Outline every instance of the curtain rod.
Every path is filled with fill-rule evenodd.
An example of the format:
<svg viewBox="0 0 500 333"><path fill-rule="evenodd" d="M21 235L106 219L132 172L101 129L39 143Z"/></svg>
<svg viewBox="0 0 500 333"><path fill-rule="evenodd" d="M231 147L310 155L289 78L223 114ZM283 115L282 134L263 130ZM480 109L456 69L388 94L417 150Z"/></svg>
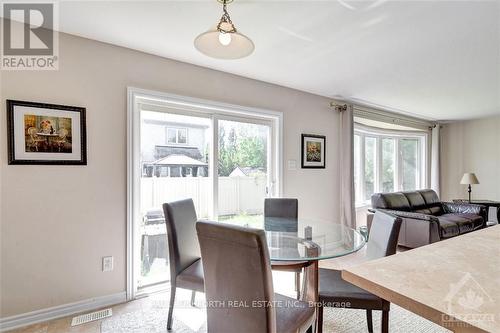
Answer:
<svg viewBox="0 0 500 333"><path fill-rule="evenodd" d="M357 115L362 117L364 116L373 117L388 120L395 124L411 124L428 127L434 125L435 123L434 121L430 121L392 112L383 110L377 109L356 105L354 105L355 116Z"/></svg>
<svg viewBox="0 0 500 333"><path fill-rule="evenodd" d="M347 104L338 104L334 102L330 102L330 107L333 107L336 111L343 112L341 111L346 111L348 107Z"/></svg>
<svg viewBox="0 0 500 333"><path fill-rule="evenodd" d="M439 123L406 116L402 115L402 116L397 115L391 112L370 108L365 107L358 105L354 105L355 117L356 115L356 110L362 114L374 114L380 117L390 120L395 124L400 124L402 123L419 125L423 127L426 126L430 130L436 127ZM330 106L339 112L346 111L349 105L345 104L341 104L331 101ZM439 127L442 128L442 126Z"/></svg>

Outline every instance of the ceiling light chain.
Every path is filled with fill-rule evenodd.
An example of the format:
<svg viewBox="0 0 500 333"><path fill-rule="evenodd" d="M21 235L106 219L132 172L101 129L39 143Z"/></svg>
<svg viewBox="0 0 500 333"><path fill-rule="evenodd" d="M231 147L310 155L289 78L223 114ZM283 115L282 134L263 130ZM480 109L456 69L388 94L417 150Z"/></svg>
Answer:
<svg viewBox="0 0 500 333"><path fill-rule="evenodd" d="M218 59L239 59L249 55L254 51L255 46L252 40L238 31L235 27L227 10L227 5L234 0L218 0L222 5L223 12L218 23L209 30L197 36L194 41L195 48L202 53L210 57Z"/></svg>
<svg viewBox="0 0 500 333"><path fill-rule="evenodd" d="M229 14L226 7L227 7L227 2L228 1L224 0L223 5L223 14L217 26L217 30L222 33L233 33L237 32L237 30L232 22ZM222 27L224 23L226 23L232 28L228 30L227 30Z"/></svg>

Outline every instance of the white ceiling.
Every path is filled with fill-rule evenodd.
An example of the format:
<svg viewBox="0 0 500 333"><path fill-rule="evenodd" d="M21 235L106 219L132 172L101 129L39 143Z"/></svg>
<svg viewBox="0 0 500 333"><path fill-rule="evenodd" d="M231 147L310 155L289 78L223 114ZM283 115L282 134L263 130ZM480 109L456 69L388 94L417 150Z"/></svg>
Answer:
<svg viewBox="0 0 500 333"><path fill-rule="evenodd" d="M449 120L482 117L500 113L500 1L348 1L344 0L318 1L259 1L237 0L228 6L231 17L237 28L252 39L256 46L255 52L247 58L239 60L215 60L198 53L193 45L194 38L218 22L222 8L215 0L195 1L66 1L60 3L60 30L66 32L142 51L326 96L342 98L363 104L381 107L430 119Z"/></svg>

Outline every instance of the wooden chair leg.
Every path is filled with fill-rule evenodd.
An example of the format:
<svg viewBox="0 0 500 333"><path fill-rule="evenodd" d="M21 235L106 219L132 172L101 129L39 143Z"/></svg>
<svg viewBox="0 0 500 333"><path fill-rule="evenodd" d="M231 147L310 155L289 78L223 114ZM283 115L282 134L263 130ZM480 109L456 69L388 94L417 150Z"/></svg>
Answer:
<svg viewBox="0 0 500 333"><path fill-rule="evenodd" d="M194 307L195 305L196 290L195 292L193 289L191 297L191 306Z"/></svg>
<svg viewBox="0 0 500 333"><path fill-rule="evenodd" d="M321 303L320 306L318 308L318 315L316 332L318 333L322 333L323 323L323 306Z"/></svg>
<svg viewBox="0 0 500 333"><path fill-rule="evenodd" d="M300 299L300 295L301 281L300 283L301 274L300 272L296 272L295 275L295 288L297 295L297 299Z"/></svg>
<svg viewBox="0 0 500 333"><path fill-rule="evenodd" d="M372 314L372 310L366 310L366 314L368 330L369 333L373 333L373 327Z"/></svg>
<svg viewBox="0 0 500 333"><path fill-rule="evenodd" d="M168 314L167 325L167 330L171 330L172 327L173 311L175 300L176 288L173 284L171 287L170 302Z"/></svg>
<svg viewBox="0 0 500 333"><path fill-rule="evenodd" d="M389 311L382 311L382 320L381 329L382 333L388 333L389 329Z"/></svg>

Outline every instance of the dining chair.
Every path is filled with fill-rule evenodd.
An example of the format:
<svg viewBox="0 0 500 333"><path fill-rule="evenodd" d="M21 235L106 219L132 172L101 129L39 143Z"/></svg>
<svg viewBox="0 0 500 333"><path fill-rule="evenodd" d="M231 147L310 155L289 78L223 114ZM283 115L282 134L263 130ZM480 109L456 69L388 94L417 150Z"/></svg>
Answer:
<svg viewBox="0 0 500 333"><path fill-rule="evenodd" d="M382 310L382 333L388 333L390 303L387 301L360 288L342 279L340 270L334 270L321 268L319 271L319 297L320 305L318 309L318 332L322 333L323 315L323 307L328 306L336 307L348 304L350 309L366 309L368 332L373 333L372 314L372 310ZM372 260L395 254L397 248L399 232L403 219L383 212L377 211L374 216L366 250L366 260Z"/></svg>
<svg viewBox="0 0 500 333"><path fill-rule="evenodd" d="M170 304L168 313L167 328L169 331L172 326L172 318L176 292L177 287L192 290L191 305L194 305L195 295L196 292L204 292L204 280L200 249L196 235L196 224L197 218L194 204L192 199L186 199L174 202L164 203L163 207L167 230L167 235L169 252L170 280L171 285Z"/></svg>
<svg viewBox="0 0 500 333"><path fill-rule="evenodd" d="M315 326L316 312L314 307L305 302L274 293L269 253L264 230L249 228L221 223L206 221L199 221L196 225L205 275L205 292L207 304L207 327L208 333L231 333L235 332L244 333L302 333Z"/></svg>
<svg viewBox="0 0 500 333"><path fill-rule="evenodd" d="M298 200L294 198L266 198L264 201L264 213L265 229L268 231L284 231L297 232L298 224ZM295 261L291 262L277 261L272 261L271 264L273 270L291 272L295 273L295 288L297 295L297 299L300 299L301 273L303 268L307 266L309 262L303 261ZM294 228L290 229L290 221L286 221L286 225L280 225L280 218L290 220L295 220ZM273 218L278 218L277 220L273 220Z"/></svg>

